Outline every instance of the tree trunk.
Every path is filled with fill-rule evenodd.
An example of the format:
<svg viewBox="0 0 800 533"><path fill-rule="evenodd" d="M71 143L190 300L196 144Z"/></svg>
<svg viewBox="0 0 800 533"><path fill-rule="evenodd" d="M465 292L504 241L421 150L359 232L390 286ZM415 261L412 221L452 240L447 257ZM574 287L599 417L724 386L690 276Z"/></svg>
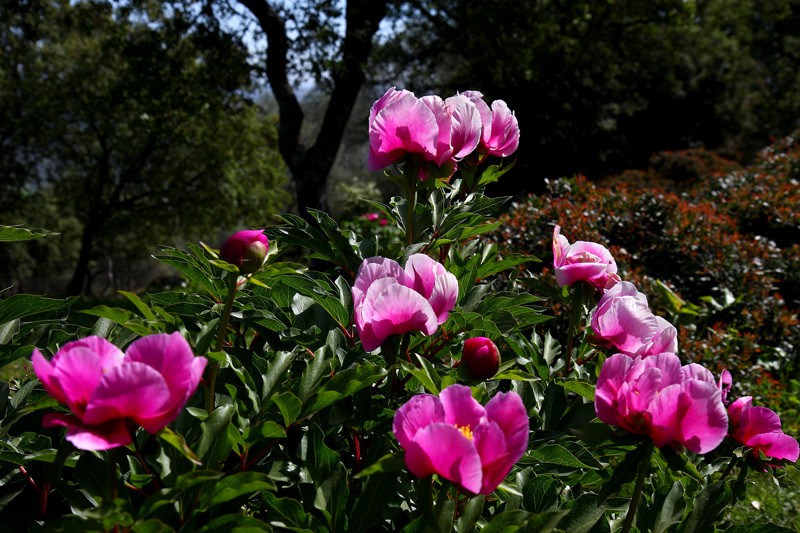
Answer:
<svg viewBox="0 0 800 533"><path fill-rule="evenodd" d="M86 284L89 272L89 265L94 242L96 224L90 215L89 219L83 228L79 256L72 277L65 290L67 296L80 295L88 293L88 288Z"/></svg>
<svg viewBox="0 0 800 533"><path fill-rule="evenodd" d="M333 88L320 131L313 145L309 148L301 144L299 138L304 116L295 93L288 80L288 61L289 45L285 22L268 0L238 0L255 16L266 36L268 44L266 66L267 76L279 106L279 149L290 171L296 187L297 203L301 216L309 220L307 208L327 209L326 189L327 179L334 162L348 120L365 77L364 67L372 49L372 39L382 19L386 16L388 0L347 0L345 16L346 28L340 51L341 59L332 72Z"/></svg>

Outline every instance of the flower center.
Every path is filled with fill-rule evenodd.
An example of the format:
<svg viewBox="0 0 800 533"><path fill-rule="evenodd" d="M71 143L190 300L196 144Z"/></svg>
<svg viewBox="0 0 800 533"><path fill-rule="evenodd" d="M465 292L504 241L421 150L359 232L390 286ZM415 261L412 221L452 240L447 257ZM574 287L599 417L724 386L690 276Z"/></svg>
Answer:
<svg viewBox="0 0 800 533"><path fill-rule="evenodd" d="M470 440L473 440L473 433L469 425L461 426L455 425L455 426L462 434L463 435Z"/></svg>

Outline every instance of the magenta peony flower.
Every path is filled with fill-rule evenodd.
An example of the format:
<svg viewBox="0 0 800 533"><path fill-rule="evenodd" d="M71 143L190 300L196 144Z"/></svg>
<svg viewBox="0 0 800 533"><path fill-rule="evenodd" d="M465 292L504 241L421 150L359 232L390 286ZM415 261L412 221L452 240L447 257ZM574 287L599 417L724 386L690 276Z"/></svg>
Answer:
<svg viewBox="0 0 800 533"><path fill-rule="evenodd" d="M520 133L518 122L514 114L503 100L497 100L493 102L490 108L483 99L483 94L478 91L466 91L461 94L470 100L477 107L482 124L481 147L486 154L501 157L507 157L516 151L519 143Z"/></svg>
<svg viewBox="0 0 800 533"><path fill-rule="evenodd" d="M601 298L592 314L591 326L596 336L626 354L645 356L666 352L677 353L677 329L667 321L654 315L649 308L646 296L638 291L631 282L619 282L607 291Z"/></svg>
<svg viewBox="0 0 800 533"><path fill-rule="evenodd" d="M731 423L731 437L740 443L754 450L757 455L760 450L765 456L775 459L796 462L800 456L800 447L797 440L782 431L780 417L773 411L765 407L752 406L752 397L739 398L728 406L728 412Z"/></svg>
<svg viewBox="0 0 800 533"><path fill-rule="evenodd" d="M583 281L590 283L599 290L608 289L620 281L617 271L617 266L609 251L604 246L592 242L580 241L570 244L566 237L560 235L560 227L556 224L553 235L553 250L556 282L561 287Z"/></svg>
<svg viewBox="0 0 800 533"><path fill-rule="evenodd" d="M78 448L88 450L103 450L126 445L132 442L130 426L137 425L154 434L174 420L197 387L207 361L204 357L195 357L187 341L177 333L150 335L139 339L130 345L125 354L105 339L93 336L67 343L48 362L36 348L32 356L32 366L47 393L72 411L71 415L53 413L45 415L43 422L44 427L67 426L67 439Z"/></svg>
<svg viewBox="0 0 800 533"><path fill-rule="evenodd" d="M373 257L364 260L359 268L352 291L355 314L355 321L364 349L370 351L377 349L389 336L418 330L427 335L433 334L439 325L445 322L458 297L458 284L456 278L440 264L423 253L410 256L404 269L395 261L381 257Z"/></svg>
<svg viewBox="0 0 800 533"><path fill-rule="evenodd" d="M485 337L473 337L465 340L461 360L471 377L482 380L489 379L497 373L500 363L500 355L497 346L489 339Z"/></svg>
<svg viewBox="0 0 800 533"><path fill-rule="evenodd" d="M237 232L232 235L225 241L220 250L220 255L223 260L238 267L241 274L249 274L258 271L264 263L267 254L269 243L267 236L260 230L244 230Z"/></svg>
<svg viewBox="0 0 800 533"><path fill-rule="evenodd" d="M677 356L671 353L661 353L647 358L633 357L623 354L616 354L607 359L603 365L596 387L595 398L595 408L597 416L602 422L620 427L632 433L648 435L657 447L681 445L696 453L706 453L716 448L725 437L728 427L728 416L722 401L720 390L710 371L697 364L690 364L682 367Z"/></svg>
<svg viewBox="0 0 800 533"><path fill-rule="evenodd" d="M529 418L521 399L515 392L499 393L490 400L485 408L472 397L470 388L462 385L450 385L437 396L422 394L414 396L396 412L393 424L394 434L405 452L405 464L414 476L424 477L434 473L457 484L473 494L489 494L496 489L527 449L529 434Z"/></svg>

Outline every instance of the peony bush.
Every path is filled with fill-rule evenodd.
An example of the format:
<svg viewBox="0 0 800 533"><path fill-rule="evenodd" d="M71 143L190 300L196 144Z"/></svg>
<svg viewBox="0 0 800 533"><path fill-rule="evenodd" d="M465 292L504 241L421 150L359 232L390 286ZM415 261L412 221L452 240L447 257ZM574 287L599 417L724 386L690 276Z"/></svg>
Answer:
<svg viewBox="0 0 800 533"><path fill-rule="evenodd" d="M220 246L188 244L185 250L165 247L157 258L183 275L187 287L139 295L122 291L120 304L83 308L78 301L19 294L0 302L0 363L29 357L35 375L2 384L0 407L0 519L8 530L142 531L623 531L782 530L772 521L730 524L730 508L743 498L751 476L783 478L784 468L798 460L797 442L773 410L734 396L731 373L683 359L677 327L656 309L616 259L616 252L564 222L549 232L553 256L540 258L503 248L488 238L507 199L486 197L484 187L502 177L520 141L519 123L505 101L486 102L477 90L442 98L391 88L374 104L369 118L370 166L404 190L387 204L371 204L371 223L385 220L393 240L342 228L324 212L311 212L315 225L288 213L279 226L236 232ZM283 259L287 250L309 251L315 268ZM532 275L539 260L549 265L544 274Z"/></svg>

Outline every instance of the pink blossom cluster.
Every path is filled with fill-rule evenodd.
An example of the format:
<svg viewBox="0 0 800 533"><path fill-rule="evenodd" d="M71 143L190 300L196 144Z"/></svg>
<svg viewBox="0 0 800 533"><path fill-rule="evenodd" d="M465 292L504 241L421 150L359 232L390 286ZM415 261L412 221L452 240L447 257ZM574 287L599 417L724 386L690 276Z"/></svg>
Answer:
<svg viewBox="0 0 800 533"><path fill-rule="evenodd" d="M483 95L476 91L466 91L444 99L435 95L418 98L410 91L391 88L372 105L369 118L369 134L370 150L368 160L369 171L381 170L410 156L419 165L422 177L434 175L448 178L452 175L460 161L476 151L481 158L488 155L506 157L516 151L519 141L519 126L515 116L503 100L496 100L489 106L483 99Z"/></svg>
<svg viewBox="0 0 800 533"><path fill-rule="evenodd" d="M474 494L491 494L527 449L529 436L529 418L521 398L514 392L498 393L484 407L473 398L469 386L452 385L442 390L438 397L428 394L415 395L396 411L393 423L393 432L405 452L405 463L411 473L421 478L435 473Z"/></svg>
<svg viewBox="0 0 800 533"><path fill-rule="evenodd" d="M364 260L359 268L352 292L356 325L364 350L369 351L377 349L392 335L418 330L427 335L434 334L438 326L446 321L458 298L458 283L455 277L440 264L424 254L413 254L407 260L405 269L393 260L382 257L372 257Z"/></svg>
<svg viewBox="0 0 800 533"><path fill-rule="evenodd" d="M744 396L730 403L727 407L727 411L730 418L730 436L739 443L753 450L757 456L759 452L772 459L796 462L800 456L800 446L795 438L783 433L780 417L773 411L765 407L752 405L752 397ZM727 394L732 382L729 371L725 370L720 380L720 385L723 401L727 400Z"/></svg>
<svg viewBox="0 0 800 533"><path fill-rule="evenodd" d="M381 217L380 213L374 212L369 213L361 214L361 218L370 222L378 222L382 226L386 226L388 223L388 219Z"/></svg>
<svg viewBox="0 0 800 533"><path fill-rule="evenodd" d="M716 448L724 439L728 430L728 416L722 401L722 395L711 372L697 364L681 365L679 358L674 353L662 353L645 358L616 353L604 362L596 387L595 398L595 409L598 418L605 423L623 428L632 433L648 435L657 447L669 446L676 447L682 446L696 453L706 453Z"/></svg>
<svg viewBox="0 0 800 533"><path fill-rule="evenodd" d="M63 426L67 428L67 439L78 448L86 450L104 450L127 445L132 442L131 430L139 426L154 434L175 419L198 385L207 361L204 357L195 357L187 341L178 333L148 335L132 343L124 353L104 338L93 336L67 343L49 361L35 348L33 352L32 367L47 393L71 410L72 414L51 413L44 416L43 426Z"/></svg>
<svg viewBox="0 0 800 533"><path fill-rule="evenodd" d="M589 283L603 294L592 314L591 326L597 340L602 344L613 346L621 352L630 355L648 356L665 352L677 353L677 329L664 319L653 314L649 307L646 296L637 290L633 283L621 281L617 273L617 266L608 249L597 243L580 241L570 244L566 237L560 234L560 227L556 225L553 236L554 265L556 281L561 287L580 282Z"/></svg>

